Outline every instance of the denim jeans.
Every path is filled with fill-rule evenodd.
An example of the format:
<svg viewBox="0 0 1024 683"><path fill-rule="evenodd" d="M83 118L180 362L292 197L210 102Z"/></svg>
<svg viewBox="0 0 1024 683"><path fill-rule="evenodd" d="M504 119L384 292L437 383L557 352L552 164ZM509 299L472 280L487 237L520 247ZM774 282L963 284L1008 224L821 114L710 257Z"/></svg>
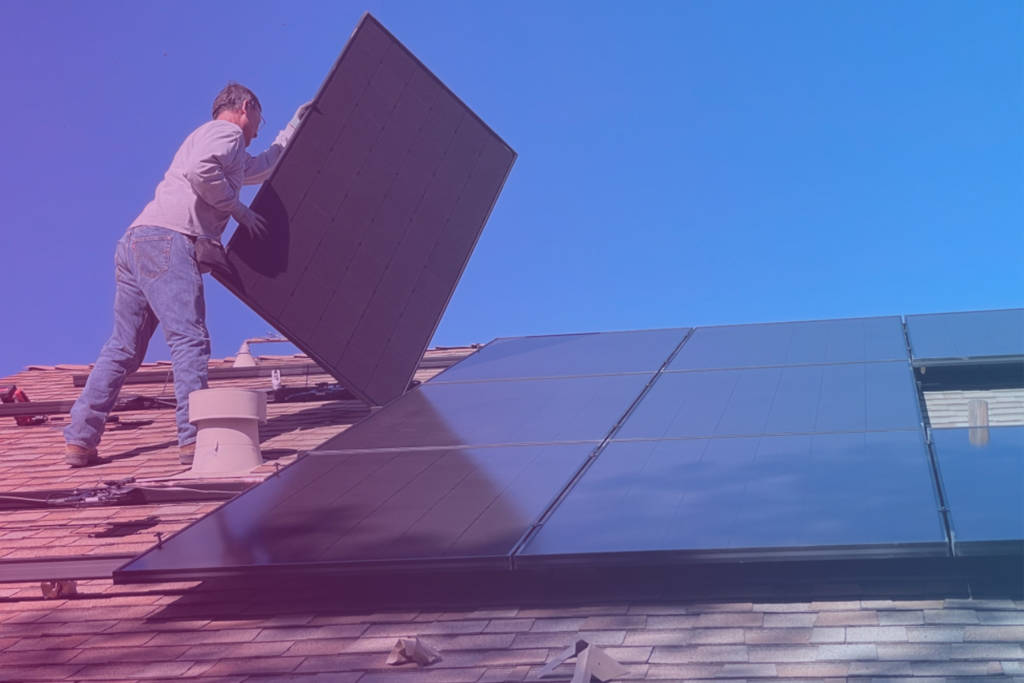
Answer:
<svg viewBox="0 0 1024 683"><path fill-rule="evenodd" d="M188 397L192 391L206 388L210 350L209 336L205 323L205 307L202 277L196 263L194 241L186 235L162 227L140 226L128 230L118 243L115 258L116 291L114 305L114 330L101 351L84 389L71 410L71 423L63 432L68 443L94 449L99 444L107 415L113 406L126 377L140 366L157 323L161 324L171 353L174 382L178 444L185 445L195 441L197 428L188 421Z"/></svg>

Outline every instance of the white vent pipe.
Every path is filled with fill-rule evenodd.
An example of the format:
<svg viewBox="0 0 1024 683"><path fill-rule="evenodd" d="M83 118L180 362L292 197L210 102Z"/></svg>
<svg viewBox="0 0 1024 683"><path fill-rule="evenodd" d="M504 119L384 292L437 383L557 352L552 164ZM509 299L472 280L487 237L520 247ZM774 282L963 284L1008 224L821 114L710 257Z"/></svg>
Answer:
<svg viewBox="0 0 1024 683"><path fill-rule="evenodd" d="M262 392L237 389L218 388L193 391L189 397L189 420L198 427L195 455L190 473L198 475L230 474L248 471L262 464L259 442L258 423L266 420L266 395Z"/></svg>
<svg viewBox="0 0 1024 683"><path fill-rule="evenodd" d="M981 399L970 399L968 402L968 414L969 440L972 445L979 446L985 446L989 441L989 410L988 401Z"/></svg>
<svg viewBox="0 0 1024 683"><path fill-rule="evenodd" d="M289 341L287 338L279 336L268 336L266 337L257 337L244 340L236 355L233 367L253 367L259 364L251 352L251 345L258 343L285 343Z"/></svg>
<svg viewBox="0 0 1024 683"><path fill-rule="evenodd" d="M233 367L253 367L257 365L255 360L251 353L248 341L244 341L240 347L233 363Z"/></svg>

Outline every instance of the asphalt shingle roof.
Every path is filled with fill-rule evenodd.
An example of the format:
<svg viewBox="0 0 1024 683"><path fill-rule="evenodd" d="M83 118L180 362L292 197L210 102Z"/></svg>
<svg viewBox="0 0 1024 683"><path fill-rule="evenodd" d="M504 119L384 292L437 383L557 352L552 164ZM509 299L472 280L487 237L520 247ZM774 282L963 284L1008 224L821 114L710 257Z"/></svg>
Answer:
<svg viewBox="0 0 1024 683"><path fill-rule="evenodd" d="M0 680L272 680L477 682L534 680L544 664L577 639L584 638L627 666L627 680L1024 680L1024 601L1012 593L987 600L922 582L905 590L925 597L877 599L883 592L840 583L833 587L836 598L804 599L749 590L750 595L715 599L705 579L685 574L668 578L690 590L659 592L640 579L632 586L586 591L587 576L534 576L531 591L486 590L473 575L446 585L408 576L356 581L232 580L115 586L108 578L78 581L77 596L45 599L38 580L0 583ZM120 412L120 423L108 432L101 450L103 465L73 471L63 464L60 418L35 427L17 427L11 417L0 420L0 493L10 496L62 491L128 477L162 483L186 469L177 464L172 410ZM0 511L0 568L25 559L136 554L221 505L216 501L187 501L127 506L33 507L10 500ZM260 436L268 462L249 475L257 480L339 433L366 413L355 401L271 404ZM71 377L82 367L25 370L0 382L20 385L33 400L74 399ZM442 651L443 660L431 666L385 664L386 656L399 637L418 637ZM433 368L419 371L416 379L427 380L446 359L453 361L473 352L468 348L428 352ZM171 395L170 385L126 385L125 394ZM267 378L217 381L214 386L269 387ZM285 379L285 383L332 381L323 375ZM572 661L557 669L555 681L571 677ZM277 363L307 363L305 358L277 358Z"/></svg>

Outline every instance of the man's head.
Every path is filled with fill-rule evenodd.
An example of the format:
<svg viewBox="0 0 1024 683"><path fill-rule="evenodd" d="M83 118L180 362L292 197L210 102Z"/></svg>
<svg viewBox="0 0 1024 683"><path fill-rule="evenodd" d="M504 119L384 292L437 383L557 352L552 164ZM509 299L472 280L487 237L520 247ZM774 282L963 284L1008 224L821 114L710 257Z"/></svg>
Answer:
<svg viewBox="0 0 1024 683"><path fill-rule="evenodd" d="M226 120L236 124L242 129L245 140L246 146L256 137L262 120L262 110L259 100L251 90L237 83L229 82L214 99L212 110L212 118L216 120Z"/></svg>

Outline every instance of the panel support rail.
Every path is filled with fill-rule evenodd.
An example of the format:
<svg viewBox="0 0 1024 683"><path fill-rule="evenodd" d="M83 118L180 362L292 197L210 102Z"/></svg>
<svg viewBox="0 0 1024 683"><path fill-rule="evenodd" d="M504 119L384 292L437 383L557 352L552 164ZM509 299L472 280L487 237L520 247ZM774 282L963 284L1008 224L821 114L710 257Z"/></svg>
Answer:
<svg viewBox="0 0 1024 683"><path fill-rule="evenodd" d="M913 356L907 323L904 315L901 322L908 359L911 359L910 370L915 389L917 393L919 413L921 417L933 486L938 500L938 508L946 537L948 554L952 557L957 557L955 533L950 516L950 512L934 447L932 436L932 431L923 389L919 378L913 363Z"/></svg>

